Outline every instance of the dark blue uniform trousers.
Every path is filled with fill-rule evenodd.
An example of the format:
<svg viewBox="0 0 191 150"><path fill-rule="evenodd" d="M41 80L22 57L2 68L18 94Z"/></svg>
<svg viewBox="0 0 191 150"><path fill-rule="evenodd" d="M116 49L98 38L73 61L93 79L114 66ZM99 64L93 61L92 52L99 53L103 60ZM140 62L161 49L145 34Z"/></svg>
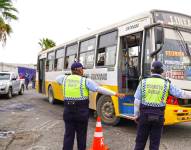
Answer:
<svg viewBox="0 0 191 150"><path fill-rule="evenodd" d="M133 150L144 150L148 137L150 138L150 144L149 149L152 150L159 150L160 140L163 128L164 120L164 116L162 115L160 115L158 120L157 121L154 119L148 119L152 117L151 114L141 113L141 114L138 120L137 134L136 141L135 149ZM150 115L151 117L148 116Z"/></svg>
<svg viewBox="0 0 191 150"><path fill-rule="evenodd" d="M65 131L63 145L63 150L73 150L74 141L75 137L75 133L77 136L77 144L78 150L85 150L86 148L86 143L87 131L89 114L89 110L88 106L82 107L74 106L71 107L65 106L64 111L63 120L64 118L65 126Z"/></svg>

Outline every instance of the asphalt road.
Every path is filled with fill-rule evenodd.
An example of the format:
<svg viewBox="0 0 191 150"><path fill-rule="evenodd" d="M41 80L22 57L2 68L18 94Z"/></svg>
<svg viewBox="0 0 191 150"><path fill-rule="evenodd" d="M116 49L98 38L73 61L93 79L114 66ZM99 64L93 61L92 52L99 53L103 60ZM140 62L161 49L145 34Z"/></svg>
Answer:
<svg viewBox="0 0 191 150"><path fill-rule="evenodd" d="M36 93L33 89L25 92L23 96L14 96L12 99L8 100L4 97L0 97L0 150L61 150L62 146L64 130L64 123L62 119L62 113L64 108L61 102L55 105L48 104L46 97ZM122 120L118 126L113 127L111 126L103 125L104 143L108 145L111 150L132 150L134 147L136 132L136 125L133 121ZM164 129L161 141L160 150L191 150L191 123L183 123L176 125L170 126L166 126ZM96 118L93 117L93 112L91 112L88 129L87 144L87 148L89 148L92 142L96 123ZM74 150L77 150L75 141ZM148 143L145 149L148 149Z"/></svg>

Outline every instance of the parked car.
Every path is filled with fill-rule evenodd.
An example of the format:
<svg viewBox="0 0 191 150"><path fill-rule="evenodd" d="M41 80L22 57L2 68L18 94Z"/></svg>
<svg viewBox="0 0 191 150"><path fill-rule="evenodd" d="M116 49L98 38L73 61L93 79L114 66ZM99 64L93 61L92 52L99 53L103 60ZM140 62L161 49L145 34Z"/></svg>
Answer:
<svg viewBox="0 0 191 150"><path fill-rule="evenodd" d="M16 94L23 95L24 91L24 79L21 79L19 78L17 73L11 72L0 72L0 95L7 95L7 98L12 98L13 94Z"/></svg>

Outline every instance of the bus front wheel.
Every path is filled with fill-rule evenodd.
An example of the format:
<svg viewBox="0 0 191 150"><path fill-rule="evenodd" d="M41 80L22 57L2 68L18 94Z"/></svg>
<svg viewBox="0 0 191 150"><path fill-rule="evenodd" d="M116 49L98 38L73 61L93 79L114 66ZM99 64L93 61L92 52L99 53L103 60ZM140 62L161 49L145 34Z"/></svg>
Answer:
<svg viewBox="0 0 191 150"><path fill-rule="evenodd" d="M115 115L114 105L113 104L112 100L110 96L103 95L98 99L97 106L97 112L98 116L100 116L102 121L104 121L102 122L108 125L117 125L119 123L120 119L120 118Z"/></svg>
<svg viewBox="0 0 191 150"><path fill-rule="evenodd" d="M55 101L52 87L50 86L49 85L48 92L48 99L49 103L54 104L55 104Z"/></svg>

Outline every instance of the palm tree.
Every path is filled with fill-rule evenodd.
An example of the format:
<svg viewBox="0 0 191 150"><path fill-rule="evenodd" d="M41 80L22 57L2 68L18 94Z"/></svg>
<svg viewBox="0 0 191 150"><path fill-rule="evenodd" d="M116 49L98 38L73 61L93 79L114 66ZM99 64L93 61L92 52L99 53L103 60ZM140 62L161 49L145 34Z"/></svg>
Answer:
<svg viewBox="0 0 191 150"><path fill-rule="evenodd" d="M3 46L6 44L7 36L8 34L9 36L12 31L12 29L10 25L5 23L2 17L0 17L0 42L2 42Z"/></svg>
<svg viewBox="0 0 191 150"><path fill-rule="evenodd" d="M41 50L45 50L50 48L56 46L56 44L53 40L46 38L40 39L40 42L38 42L39 46L40 44Z"/></svg>
<svg viewBox="0 0 191 150"><path fill-rule="evenodd" d="M12 20L16 20L18 19L16 15L13 14L13 12L18 12L16 8L13 5L11 0L0 0L0 43L1 41L3 45L6 44L7 35L11 35L10 34L12 31L12 29L10 25L9 24L10 21Z"/></svg>

